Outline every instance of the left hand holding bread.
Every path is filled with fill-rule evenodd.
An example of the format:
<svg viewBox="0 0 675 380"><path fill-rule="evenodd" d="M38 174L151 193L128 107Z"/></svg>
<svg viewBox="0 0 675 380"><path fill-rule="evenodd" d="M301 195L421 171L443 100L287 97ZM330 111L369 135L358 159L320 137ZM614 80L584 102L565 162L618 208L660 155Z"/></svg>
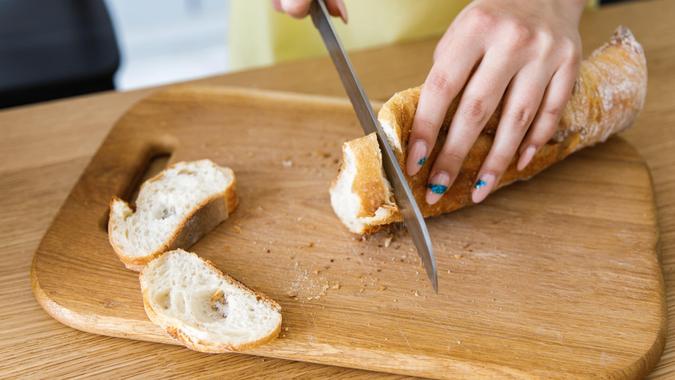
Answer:
<svg viewBox="0 0 675 380"><path fill-rule="evenodd" d="M481 202L493 190L516 153L520 153L517 169L522 170L537 152L554 134L563 110L570 96L579 68L581 49L578 23L585 1L577 0L477 0L468 5L455 19L436 47L433 66L423 85L411 133L406 170L409 175L415 175L424 164L433 165L428 178L427 204L435 204L453 184L468 153L500 102L504 98L502 114L491 150L478 174L472 197L473 203ZM449 106L457 96L461 99L446 136L438 136ZM446 139L435 162L427 162L438 137Z"/></svg>

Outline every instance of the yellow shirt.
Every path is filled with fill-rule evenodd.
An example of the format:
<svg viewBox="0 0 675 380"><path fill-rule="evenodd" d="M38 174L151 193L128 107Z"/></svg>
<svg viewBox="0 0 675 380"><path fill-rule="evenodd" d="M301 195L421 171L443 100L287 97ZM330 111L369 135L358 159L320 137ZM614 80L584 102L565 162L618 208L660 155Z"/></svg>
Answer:
<svg viewBox="0 0 675 380"><path fill-rule="evenodd" d="M231 0L230 5L229 27L230 68L236 70L325 54L325 48L309 17L299 20L275 11L270 0ZM335 19L334 24L346 49L359 49L402 41L442 35L457 14L468 4L471 0L344 0L349 16L349 25L344 25L340 19Z"/></svg>

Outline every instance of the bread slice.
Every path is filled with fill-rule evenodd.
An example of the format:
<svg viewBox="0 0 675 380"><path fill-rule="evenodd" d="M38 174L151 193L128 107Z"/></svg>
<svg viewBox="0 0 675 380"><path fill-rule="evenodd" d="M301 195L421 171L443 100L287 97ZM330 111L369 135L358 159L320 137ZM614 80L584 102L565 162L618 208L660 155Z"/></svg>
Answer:
<svg viewBox="0 0 675 380"><path fill-rule="evenodd" d="M579 75L571 98L563 112L556 135L548 144L540 149L525 170L517 172L515 159L504 174L497 187L505 186L515 181L528 179L577 150L603 141L631 125L644 104L647 82L647 68L643 49L627 28L619 27L612 36L610 42L597 49L589 58L582 62ZM381 155L375 134L351 140L343 145L343 156L338 175L330 190L332 208L337 216L350 231L357 234L372 233L384 225L402 220L381 166ZM454 184L436 204L430 205L425 202L426 182L432 165L426 165L414 176L407 179L423 214L428 217L450 212L471 204L471 191L478 172L491 147L501 113L501 104L471 149ZM378 118L400 164L404 167L407 144L421 89L417 87L397 93L381 107ZM457 98L449 108L437 142L429 158L432 163L442 146L460 97Z"/></svg>
<svg viewBox="0 0 675 380"><path fill-rule="evenodd" d="M232 170L215 164L210 159L190 162L179 162L163 171L143 184L138 195L135 212L125 201L115 197L111 202L108 229L110 242L114 250L127 268L138 271L155 256L172 249L189 247L227 218L237 205L235 190L236 179Z"/></svg>
<svg viewBox="0 0 675 380"><path fill-rule="evenodd" d="M173 337L190 349L203 352L214 353L245 350L271 341L276 338L280 331L282 319L281 308L277 303L264 295L253 291L231 277L224 274L209 262L192 253L180 249L167 252L155 258L144 267L139 276L145 311L151 321L164 329Z"/></svg>
<svg viewBox="0 0 675 380"><path fill-rule="evenodd" d="M330 191L331 197L331 204L334 211L350 231L363 234L369 232L377 226L385 225L400 220L400 216L388 181L384 175L382 167L382 157L375 133L342 144L342 160L340 172Z"/></svg>

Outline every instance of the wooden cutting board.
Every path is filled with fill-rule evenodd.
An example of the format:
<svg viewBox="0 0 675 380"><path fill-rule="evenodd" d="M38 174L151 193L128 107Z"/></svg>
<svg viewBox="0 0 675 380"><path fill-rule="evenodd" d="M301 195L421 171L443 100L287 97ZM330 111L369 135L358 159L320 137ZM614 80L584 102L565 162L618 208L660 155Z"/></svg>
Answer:
<svg viewBox="0 0 675 380"><path fill-rule="evenodd" d="M438 263L441 292L435 296L404 230L383 231L363 241L354 237L338 222L329 205L328 187L337 170L341 143L362 134L349 104L342 99L214 87L177 87L156 93L137 104L117 123L70 194L36 252L31 275L35 297L50 315L67 325L89 332L133 339L172 343L172 338L147 320L142 305L136 273L125 270L108 245L106 229L108 203L114 194L130 199L148 167L163 166L151 158L166 155L170 162L209 158L236 171L240 204L230 218L190 249L213 261L222 270L277 300L283 306L284 326L279 340L254 350L251 354L437 378L478 377L568 377L599 376L624 378L640 376L653 366L663 348L665 323L663 282L657 255L657 228L650 176L646 166L632 147L618 137L598 147L584 150L529 181L500 190L481 205L429 220Z"/></svg>

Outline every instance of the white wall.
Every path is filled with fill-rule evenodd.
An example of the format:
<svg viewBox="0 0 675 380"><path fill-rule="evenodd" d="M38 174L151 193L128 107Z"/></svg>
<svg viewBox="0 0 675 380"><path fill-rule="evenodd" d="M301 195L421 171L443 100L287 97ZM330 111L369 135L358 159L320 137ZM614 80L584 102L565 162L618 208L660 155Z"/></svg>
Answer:
<svg viewBox="0 0 675 380"><path fill-rule="evenodd" d="M106 0L115 27L122 58L121 66L116 76L116 85L118 89L125 90L176 82L227 72L227 28L228 0Z"/></svg>

